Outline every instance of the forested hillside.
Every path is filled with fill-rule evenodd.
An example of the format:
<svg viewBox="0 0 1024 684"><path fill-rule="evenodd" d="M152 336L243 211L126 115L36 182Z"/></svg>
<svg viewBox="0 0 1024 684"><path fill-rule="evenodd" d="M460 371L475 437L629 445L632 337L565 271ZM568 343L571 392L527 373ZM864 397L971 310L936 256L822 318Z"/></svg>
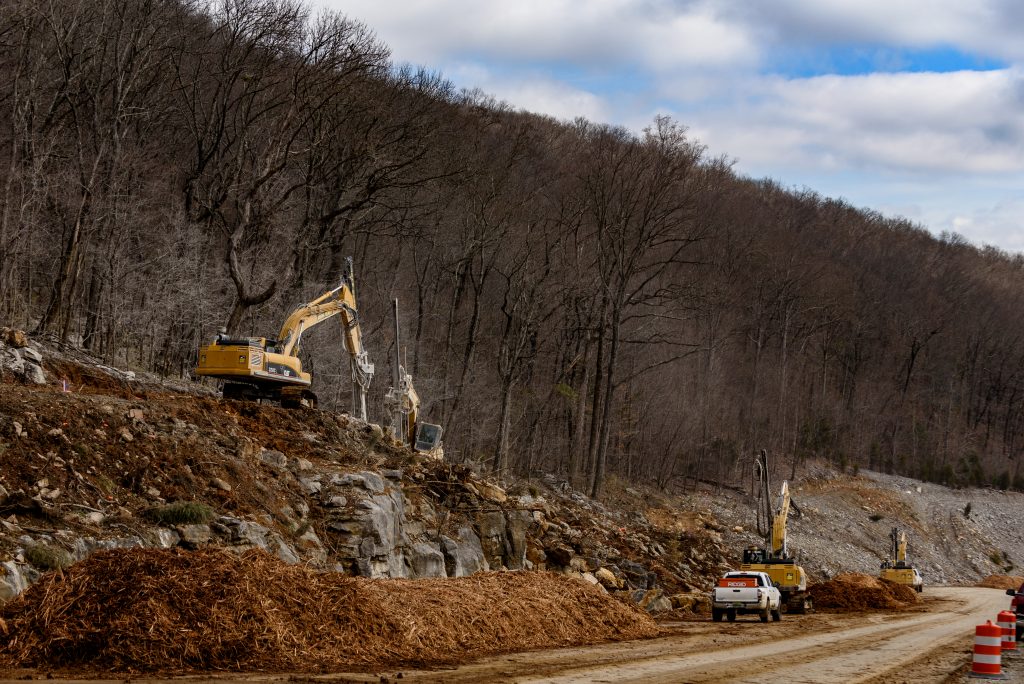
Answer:
<svg viewBox="0 0 1024 684"><path fill-rule="evenodd" d="M71 341L117 364L187 377L201 345L225 324L233 334L274 336L287 311L338 282L346 256L353 255L366 344L377 367L372 414L381 419L391 351L390 298L400 298L407 367L416 379L428 419L444 424L447 457L523 473L555 472L596 494L609 474L684 487L696 479L736 482L748 477L749 453L764 447L793 462L815 457L942 482L1024 488L1024 365L1021 257L970 246L956 236L933 237L921 227L771 181L743 178L687 135L685 123L658 118L641 134L589 121L562 122L512 109L477 92L457 92L437 74L395 67L371 28L341 16L312 16L291 0L219 0L214 11L198 0L4 0L0 10L0 322ZM324 404L348 410L348 362L337 325L311 332L303 354Z"/></svg>

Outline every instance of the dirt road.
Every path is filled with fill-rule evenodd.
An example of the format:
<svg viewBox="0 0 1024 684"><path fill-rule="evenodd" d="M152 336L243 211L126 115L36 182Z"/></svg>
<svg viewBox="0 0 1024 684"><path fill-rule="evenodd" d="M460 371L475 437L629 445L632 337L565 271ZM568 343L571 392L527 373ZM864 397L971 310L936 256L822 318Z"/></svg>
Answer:
<svg viewBox="0 0 1024 684"><path fill-rule="evenodd" d="M899 613L786 615L781 623L762 624L749 618L733 624L704 622L681 623L673 635L657 640L513 655L490 659L446 672L403 672L403 680L462 683L477 682L549 682L570 683L601 682L804 682L824 684L854 682L932 682L957 681L956 670L969 660L975 625L994 617L1007 603L1005 595L998 590L974 588L929 588L919 610Z"/></svg>
<svg viewBox="0 0 1024 684"><path fill-rule="evenodd" d="M763 624L750 616L733 623L713 623L708 619L670 625L671 635L657 639L580 648L529 652L488 658L448 670L408 670L373 673L338 673L327 675L223 675L179 678L179 682L214 679L253 682L441 682L447 684L472 684L499 682L615 683L620 682L671 683L779 682L829 684L855 682L874 684L893 682L916 684L963 681L960 674L970 659L975 625L993 618L1008 602L1001 590L974 588L928 588L922 604L913 610L889 613L786 615L782 622ZM1006 665L1011 681L1024 681L1024 656L1017 656ZM47 676L42 673L17 673L33 677ZM132 678L140 684L154 679Z"/></svg>

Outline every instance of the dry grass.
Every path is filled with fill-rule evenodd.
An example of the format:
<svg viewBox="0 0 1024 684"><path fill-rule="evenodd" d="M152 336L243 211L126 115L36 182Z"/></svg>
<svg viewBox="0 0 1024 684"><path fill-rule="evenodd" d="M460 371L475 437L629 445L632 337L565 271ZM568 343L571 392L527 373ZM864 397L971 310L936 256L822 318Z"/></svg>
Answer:
<svg viewBox="0 0 1024 684"><path fill-rule="evenodd" d="M304 672L377 668L392 665L441 665L491 653L651 637L661 631L647 614L575 579L547 573L487 573L459 579L373 580L323 573L285 564L261 550L238 556L214 549L197 551L134 549L103 552L43 579L0 611L7 637L0 646L0 664L13 667L83 668L110 671L281 671Z"/></svg>

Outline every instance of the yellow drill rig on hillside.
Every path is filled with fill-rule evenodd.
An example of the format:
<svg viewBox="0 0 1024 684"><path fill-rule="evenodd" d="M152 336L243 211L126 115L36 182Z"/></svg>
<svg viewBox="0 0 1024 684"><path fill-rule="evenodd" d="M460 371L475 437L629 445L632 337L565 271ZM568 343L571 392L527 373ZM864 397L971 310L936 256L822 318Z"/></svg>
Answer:
<svg viewBox="0 0 1024 684"><path fill-rule="evenodd" d="M741 570L767 573L782 595L782 604L789 613L806 613L812 609L812 600L807 591L807 581L805 571L790 554L787 542L787 522L792 503L787 482L783 482L776 504L772 507L767 452L763 449L755 458L755 475L758 480L757 507L758 530L765 538L766 547L752 547L744 550Z"/></svg>
<svg viewBox="0 0 1024 684"><path fill-rule="evenodd" d="M303 406L316 407L316 395L310 389L311 375L304 371L298 357L302 335L312 327L335 316L340 316L344 331L344 342L351 359L353 415L363 421L367 420L367 390L374 374L374 368L363 345L355 294L352 261L350 256L340 285L292 311L281 328L276 340L259 337L231 338L222 330L213 343L200 349L196 375L224 379L222 394L225 398L275 401L288 408Z"/></svg>
<svg viewBox="0 0 1024 684"><path fill-rule="evenodd" d="M880 579L886 580L899 584L910 586L918 592L923 592L923 578L916 568L907 562L907 542L906 533L900 531L897 527L893 527L890 534L890 542L889 557L881 564Z"/></svg>
<svg viewBox="0 0 1024 684"><path fill-rule="evenodd" d="M394 332L394 352L392 376L392 385L385 397L385 404L392 414L392 430L395 439L419 452L424 452L437 459L443 458L443 451L440 445L442 429L440 425L432 424L418 421L420 398L414 386L412 377L401 363L399 322L398 317L398 299L393 299Z"/></svg>

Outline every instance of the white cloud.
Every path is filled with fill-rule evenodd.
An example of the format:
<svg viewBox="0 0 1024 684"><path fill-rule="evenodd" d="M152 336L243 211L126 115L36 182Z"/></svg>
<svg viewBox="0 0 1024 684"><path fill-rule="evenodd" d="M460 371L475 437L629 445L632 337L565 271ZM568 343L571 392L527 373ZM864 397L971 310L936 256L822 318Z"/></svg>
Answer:
<svg viewBox="0 0 1024 684"><path fill-rule="evenodd" d="M657 112L673 115L714 154L737 158L740 173L772 177L787 185L804 186L886 212L900 213L937 231L954 230L977 242L990 242L1011 250L1024 249L1019 217L1024 215L1024 6L1019 0L682 0L526 0L482 3L476 0L308 0L364 21L393 49L396 59L438 68L462 87L477 87L519 107L563 118L581 116L642 129ZM898 73L907 50L951 51L1011 62L1011 67L989 72ZM857 49L856 62L880 65L887 73L790 78L763 74L768 65L796 60L810 73L822 73L839 51Z"/></svg>
<svg viewBox="0 0 1024 684"><path fill-rule="evenodd" d="M678 116L691 122L697 136L717 150L739 157L742 164L757 168L813 167L879 168L890 172L956 174L1024 171L1024 118L1021 114L1021 94L1024 74L1013 69L987 72L875 74L860 76L831 76L802 79L746 79L731 101Z"/></svg>
<svg viewBox="0 0 1024 684"><path fill-rule="evenodd" d="M467 62L450 65L444 72L457 83L465 87L475 87L519 109L542 113L561 119L572 119L580 116L596 121L607 121L611 115L606 101L596 94L569 86L542 73L508 76L496 75L481 64Z"/></svg>
<svg viewBox="0 0 1024 684"><path fill-rule="evenodd" d="M704 68L755 63L757 50L746 27L719 17L713 1L679 2L664 0L521 0L517 2L480 2L473 0L411 0L397 5L377 0L316 0L317 6L328 7L366 22L391 46L398 61L435 63L466 57L506 60L522 64L546 60L558 60L587 67L631 64L653 69L691 67L699 62Z"/></svg>

